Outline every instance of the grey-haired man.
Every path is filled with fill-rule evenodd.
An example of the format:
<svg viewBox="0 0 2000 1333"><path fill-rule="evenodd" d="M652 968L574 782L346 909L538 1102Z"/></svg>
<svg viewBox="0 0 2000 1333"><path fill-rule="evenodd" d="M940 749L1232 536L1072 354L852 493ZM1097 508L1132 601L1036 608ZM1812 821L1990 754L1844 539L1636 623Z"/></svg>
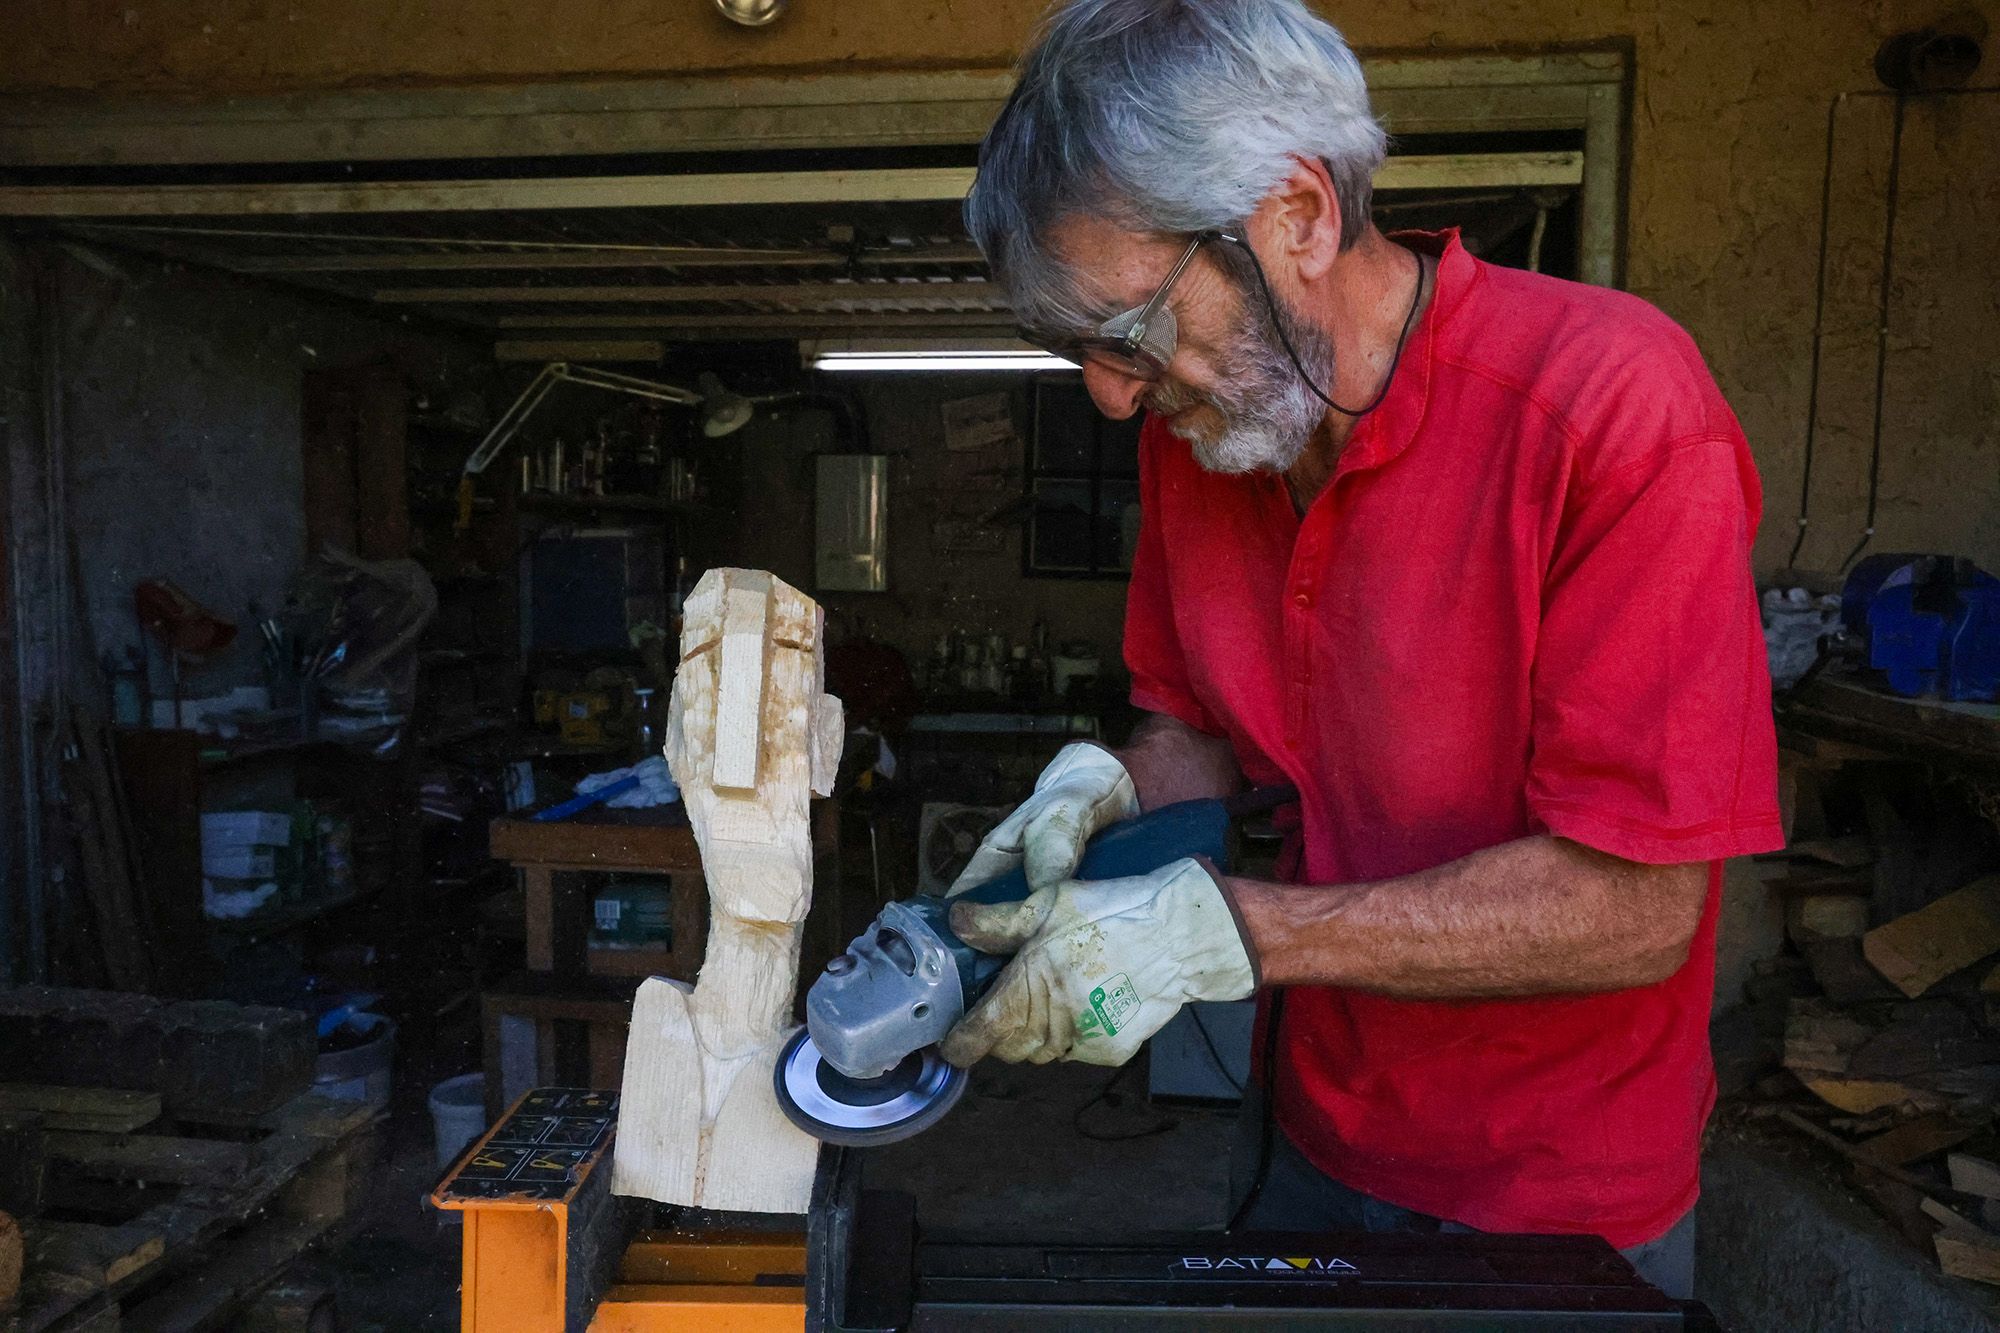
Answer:
<svg viewBox="0 0 2000 1333"><path fill-rule="evenodd" d="M998 985L946 1040L948 1058L1122 1062L1185 1002L1285 988L1271 1075L1280 1138L1251 1225L1295 1228L1448 1226L1604 1235L1669 1294L1689 1294L1700 1131L1715 1094L1706 1038L1720 858L1779 846L1769 685L1748 559L1760 493L1744 437L1686 334L1636 298L1480 263L1451 234L1384 237L1369 221L1371 182L1385 149L1356 60L1335 30L1294 0L1075 0L1052 10L987 141L965 216L1030 337L1073 358L1108 416L1151 412L1141 443L1142 530L1128 600L1124 650L1144 722L1121 751L1072 748L982 850L965 883L1024 860L1036 893L1020 908L957 908L953 924L977 944L1019 951ZM1298 824L1276 883L1220 877L1193 860L1108 885L1068 880L1090 832L1137 809L1233 790L1244 781L1299 789Z"/></svg>

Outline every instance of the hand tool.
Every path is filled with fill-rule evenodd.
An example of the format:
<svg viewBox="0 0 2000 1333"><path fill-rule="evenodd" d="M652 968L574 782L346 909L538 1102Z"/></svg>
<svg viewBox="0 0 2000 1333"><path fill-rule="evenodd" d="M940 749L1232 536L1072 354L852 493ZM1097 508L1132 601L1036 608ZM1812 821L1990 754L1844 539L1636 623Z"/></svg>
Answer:
<svg viewBox="0 0 2000 1333"><path fill-rule="evenodd" d="M927 894L890 904L811 987L806 1000L807 1023L782 1049L773 1075L780 1107L795 1124L826 1143L868 1147L907 1138L942 1119L964 1092L968 1074L944 1061L935 1044L980 1000L1009 959L981 952L962 941L950 928L949 911L957 900L993 904L1022 901L1030 893L1023 869L1018 868L953 899ZM1242 804L1209 799L1167 805L1104 829L1088 842L1074 878L1087 881L1142 875L1185 857L1204 856L1226 869L1229 822Z"/></svg>
<svg viewBox="0 0 2000 1333"><path fill-rule="evenodd" d="M533 814L530 819L536 822L546 822L563 820L634 789L640 785L642 779L636 775L631 775L582 794Z"/></svg>

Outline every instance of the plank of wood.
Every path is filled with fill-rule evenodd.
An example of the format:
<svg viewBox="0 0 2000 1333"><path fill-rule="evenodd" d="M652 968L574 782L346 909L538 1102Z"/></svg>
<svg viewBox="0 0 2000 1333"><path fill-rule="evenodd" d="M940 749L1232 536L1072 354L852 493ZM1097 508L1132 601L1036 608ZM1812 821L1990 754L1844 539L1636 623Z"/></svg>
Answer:
<svg viewBox="0 0 2000 1333"><path fill-rule="evenodd" d="M1939 1093L1913 1086L1892 1077L1857 1077L1848 1072L1852 1060L1880 1031L1843 1011L1816 1001L1797 1001L1787 1019L1783 1063L1814 1095L1843 1111L1857 1115L1906 1106L1922 1111L1943 1110L1949 1099Z"/></svg>
<svg viewBox="0 0 2000 1333"><path fill-rule="evenodd" d="M1984 1125L1963 1123L1946 1112L1933 1112L1913 1119L1861 1142L1858 1146L1874 1160L1896 1166L1905 1166L1963 1143L1982 1130Z"/></svg>
<svg viewBox="0 0 2000 1333"><path fill-rule="evenodd" d="M129 879L129 868L119 853L123 845L113 828L114 808L106 799L102 776L96 770L86 720L79 708L67 732L66 757L63 764L65 806L100 952L109 985L120 991L145 992L151 988L152 974L145 946L146 935L134 908L136 896Z"/></svg>
<svg viewBox="0 0 2000 1333"><path fill-rule="evenodd" d="M0 1210L0 1311L6 1311L14 1306L20 1291L25 1257L25 1242L20 1226L10 1214Z"/></svg>
<svg viewBox="0 0 2000 1333"><path fill-rule="evenodd" d="M1947 976L2000 950L2000 874L1987 875L1956 891L1868 932L1862 939L1866 961L1906 995L1913 999Z"/></svg>
<svg viewBox="0 0 2000 1333"><path fill-rule="evenodd" d="M165 1254L166 1238L157 1230L140 1223L112 1226L42 1219L30 1222L25 1229L31 1268L52 1270L85 1280L100 1288L113 1286L159 1260Z"/></svg>
<svg viewBox="0 0 2000 1333"><path fill-rule="evenodd" d="M1874 850L1865 834L1857 834L1809 839L1788 845L1784 850L1776 855L1796 859L1811 860L1838 867L1851 868L1864 866L1874 861Z"/></svg>
<svg viewBox="0 0 2000 1333"><path fill-rule="evenodd" d="M1954 1152L1947 1157L1948 1170L1953 1188L1986 1199L2000 1200L2000 1167L1985 1159L1964 1153Z"/></svg>
<svg viewBox="0 0 2000 1333"><path fill-rule="evenodd" d="M1773 1112L1773 1118L1887 1179L1928 1194L1938 1191L1935 1184L1902 1168L1874 1158L1859 1146L1846 1140L1815 1124L1788 1108L1778 1107Z"/></svg>
<svg viewBox="0 0 2000 1333"><path fill-rule="evenodd" d="M1920 1250L1929 1248L1936 1229L1930 1218L1921 1209L1920 1204L1927 1196L1921 1191L1899 1181L1893 1180L1862 1164L1856 1162L1850 1174L1854 1185L1901 1234Z"/></svg>
<svg viewBox="0 0 2000 1333"><path fill-rule="evenodd" d="M1983 1234L1983 1229L1967 1217L1937 1199L1927 1195L1920 1200L1919 1206L1924 1214L1950 1231L1968 1233L1975 1235Z"/></svg>
<svg viewBox="0 0 2000 1333"><path fill-rule="evenodd" d="M325 1228L318 1221L289 1219L260 1224L227 1244L214 1258L158 1293L125 1310L122 1326L126 1333L189 1333L213 1327L258 1294L315 1241Z"/></svg>
<svg viewBox="0 0 2000 1333"><path fill-rule="evenodd" d="M809 1201L819 1145L783 1117L771 1087L776 1054L789 1035L801 937L812 891L811 795L829 793L842 735L840 702L823 693L821 612L809 598L763 572L711 569L687 601L666 755L701 849L710 910L706 952L692 992L659 978L642 984L635 1002L626 1056L611 1190L676 1204L757 1212L804 1213Z"/></svg>
<svg viewBox="0 0 2000 1333"><path fill-rule="evenodd" d="M250 1145L228 1141L165 1135L114 1135L57 1131L47 1134L48 1156L85 1172L113 1178L175 1184L229 1185L242 1179L251 1163Z"/></svg>
<svg viewBox="0 0 2000 1333"><path fill-rule="evenodd" d="M635 823L610 818L627 812L587 812L569 820L545 822L514 818L495 819L489 827L489 852L494 858L515 864L590 870L635 870L700 873L700 851L692 830L678 813L657 815L658 819L675 822Z"/></svg>
<svg viewBox="0 0 2000 1333"><path fill-rule="evenodd" d="M1804 936L1822 938L1842 938L1864 935L1868 928L1868 901L1866 897L1843 893L1809 893L1788 898L1785 904L1786 929L1795 941Z"/></svg>
<svg viewBox="0 0 2000 1333"><path fill-rule="evenodd" d="M2000 1286L2000 1241L1982 1232L1977 1235L1953 1228L1945 1228L1934 1237L1935 1251L1941 1268L1946 1275Z"/></svg>
<svg viewBox="0 0 2000 1333"><path fill-rule="evenodd" d="M38 1113L47 1129L126 1134L158 1119L163 1109L159 1092L27 1083L0 1083L0 1114Z"/></svg>
<svg viewBox="0 0 2000 1333"><path fill-rule="evenodd" d="M253 1115L276 1108L311 1087L318 1051L312 1023L302 1011L211 1001L164 1001L148 995L38 986L0 990L0 1050L22 1053L4 1069L10 1081L158 1091L165 1112L201 1114L230 1106Z"/></svg>
<svg viewBox="0 0 2000 1333"><path fill-rule="evenodd" d="M37 1113L0 1111L0 1212L8 1212L18 1217L38 1215L42 1211L46 1160L46 1124L44 1118Z"/></svg>

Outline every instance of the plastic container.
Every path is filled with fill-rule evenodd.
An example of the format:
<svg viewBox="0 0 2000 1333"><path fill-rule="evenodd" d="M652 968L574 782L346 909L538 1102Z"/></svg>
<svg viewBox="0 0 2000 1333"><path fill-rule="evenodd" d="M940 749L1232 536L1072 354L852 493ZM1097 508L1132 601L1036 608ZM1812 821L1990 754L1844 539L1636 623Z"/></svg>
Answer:
<svg viewBox="0 0 2000 1333"><path fill-rule="evenodd" d="M204 847L256 845L273 846L289 844L292 837L292 822L290 814L279 811L230 811L204 813L201 818L201 835Z"/></svg>
<svg viewBox="0 0 2000 1333"><path fill-rule="evenodd" d="M434 1086L428 1100L433 1121L436 1165L441 1170L451 1165L486 1127L485 1098L485 1075L479 1071L445 1080Z"/></svg>
<svg viewBox="0 0 2000 1333"><path fill-rule="evenodd" d="M383 1015L364 1012L354 1015L349 1024L350 1028L364 1028L367 1036L357 1044L334 1050L322 1050L316 1064L314 1091L325 1096L365 1102L377 1108L386 1107L389 1100L396 1029L394 1022Z"/></svg>

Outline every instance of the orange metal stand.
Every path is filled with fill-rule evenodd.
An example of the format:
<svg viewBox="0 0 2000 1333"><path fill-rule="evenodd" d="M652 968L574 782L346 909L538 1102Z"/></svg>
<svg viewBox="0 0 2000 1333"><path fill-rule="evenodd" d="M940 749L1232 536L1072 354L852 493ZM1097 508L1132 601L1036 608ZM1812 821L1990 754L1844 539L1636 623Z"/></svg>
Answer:
<svg viewBox="0 0 2000 1333"><path fill-rule="evenodd" d="M615 1279L592 1310L575 1284L591 1282L591 1274L574 1271L573 1257L624 1243L621 1236L573 1236L570 1229L617 1226L618 1210L608 1207L608 1157L615 1127L616 1096L576 1089L538 1089L527 1094L457 1162L429 1198L435 1207L462 1213L462 1333L702 1333L801 1333L804 1327L805 1233L738 1230L645 1232L632 1241L618 1260Z"/></svg>

